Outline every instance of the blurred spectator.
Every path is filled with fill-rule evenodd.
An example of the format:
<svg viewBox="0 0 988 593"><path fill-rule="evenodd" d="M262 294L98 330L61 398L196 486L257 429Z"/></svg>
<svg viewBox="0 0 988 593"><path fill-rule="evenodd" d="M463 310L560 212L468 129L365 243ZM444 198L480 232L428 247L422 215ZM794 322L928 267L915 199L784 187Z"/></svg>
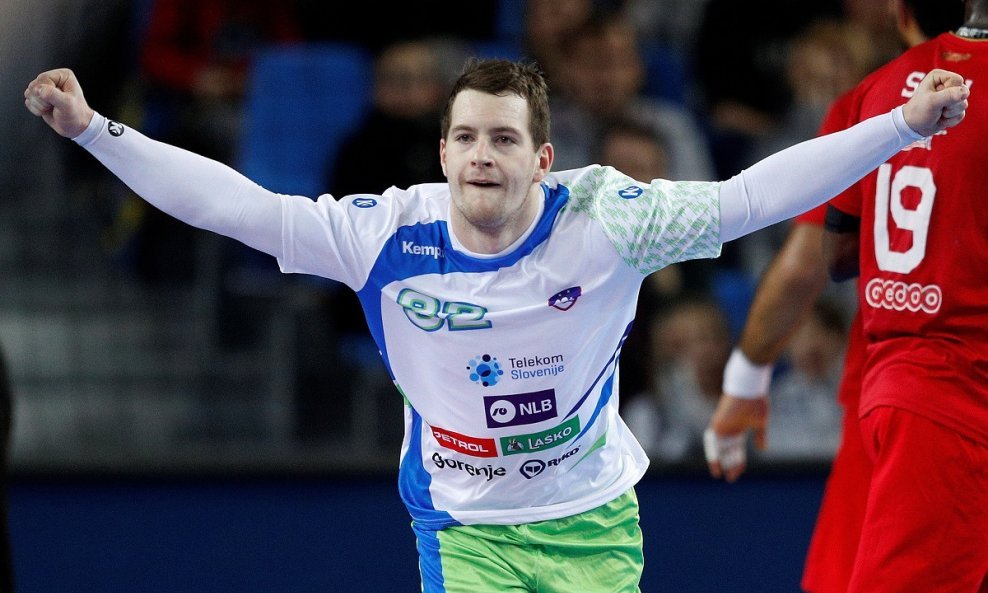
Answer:
<svg viewBox="0 0 988 593"><path fill-rule="evenodd" d="M702 434L720 396L722 372L731 348L731 338L726 317L716 302L701 296L686 296L678 300L649 324L653 378L651 385L624 405L622 416L651 458L667 462L703 462Z"/></svg>
<svg viewBox="0 0 988 593"><path fill-rule="evenodd" d="M561 71L565 68L564 47L576 37L578 29L588 21L593 13L594 0L525 0L522 49L525 54L536 61L543 71L553 93L558 92L558 81Z"/></svg>
<svg viewBox="0 0 988 593"><path fill-rule="evenodd" d="M322 0L295 0L305 38L314 41L338 41L356 44L374 53L399 40L413 38L450 36L464 41L495 40L499 34L498 26L501 0L473 0L456 4L454 11L447 0L418 0L414 2L373 2L351 3L342 10L339 4Z"/></svg>
<svg viewBox="0 0 988 593"><path fill-rule="evenodd" d="M144 88L145 108L143 128L150 136L232 165L241 135L246 84L253 55L268 44L296 43L301 40L299 24L291 2L268 0L155 0L150 8L150 18L141 53L141 70ZM147 281L192 281L196 268L195 254L200 232L181 224L136 200L141 206L139 212L127 211L140 217L131 247L136 271Z"/></svg>
<svg viewBox="0 0 988 593"><path fill-rule="evenodd" d="M842 10L840 0L820 0L808 4L779 0L751 0L743 3L733 0L707 0L693 48L698 87L702 94L702 109L706 116L711 149L716 168L716 178L727 179L751 163L749 156L752 142L773 128L791 103L791 94L785 81L785 72L789 41L810 23L820 18L841 18Z"/></svg>
<svg viewBox="0 0 988 593"><path fill-rule="evenodd" d="M770 396L771 414L769 419L767 448L759 455L765 459L810 459L823 460L832 458L840 439L841 423L841 409L836 396L842 373L845 347L847 340L847 321L836 306L828 300L819 300L812 309L808 318L799 326L784 354L784 361L789 365L772 384Z"/></svg>
<svg viewBox="0 0 988 593"><path fill-rule="evenodd" d="M449 59L462 63L463 50L449 41L419 39L397 42L383 49L375 60L371 110L355 132L345 139L333 163L327 163L328 172L326 186L337 199L352 193L372 191L382 192L388 187L374 187L375 180L386 179L388 183L399 187L428 182L441 182L445 179L438 158L440 134L438 123L449 89L444 63ZM385 144L392 152L388 159L380 159L379 154Z"/></svg>
<svg viewBox="0 0 988 593"><path fill-rule="evenodd" d="M560 170L580 167L591 163L594 157L592 144L586 139L596 137L609 121L631 116L646 122L668 140L669 162L667 172L669 180L712 180L714 173L704 134L688 110L677 104L662 101L642 94L646 71L635 31L619 12L607 10L596 13L571 35L564 52L564 69L553 91L553 120L552 141L556 149L554 168Z"/></svg>
<svg viewBox="0 0 988 593"><path fill-rule="evenodd" d="M707 0L625 0L622 4L622 10L635 29L640 39L661 43L680 53L685 57L693 52L698 28L701 21Z"/></svg>

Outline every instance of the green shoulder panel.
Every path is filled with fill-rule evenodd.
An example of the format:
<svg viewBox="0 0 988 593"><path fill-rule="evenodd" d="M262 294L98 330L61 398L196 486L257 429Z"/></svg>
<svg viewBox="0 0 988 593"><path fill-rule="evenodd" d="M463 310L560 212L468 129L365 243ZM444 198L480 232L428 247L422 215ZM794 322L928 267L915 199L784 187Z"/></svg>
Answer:
<svg viewBox="0 0 988 593"><path fill-rule="evenodd" d="M570 186L570 209L584 213L598 223L623 260L642 274L648 274L671 264L685 260L718 257L721 249L719 226L719 182L672 181L656 180L649 184L640 183L610 167L595 167L574 180Z"/></svg>

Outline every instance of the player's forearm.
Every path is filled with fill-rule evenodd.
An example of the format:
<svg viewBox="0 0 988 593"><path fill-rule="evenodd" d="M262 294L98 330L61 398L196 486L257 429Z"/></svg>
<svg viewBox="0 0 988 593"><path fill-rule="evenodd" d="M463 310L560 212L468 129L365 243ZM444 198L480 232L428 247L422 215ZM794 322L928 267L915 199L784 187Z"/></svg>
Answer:
<svg viewBox="0 0 988 593"><path fill-rule="evenodd" d="M760 282L738 345L751 362L761 365L772 364L779 358L801 322L826 285L827 273L822 251L823 228L818 225L797 223Z"/></svg>
<svg viewBox="0 0 988 593"><path fill-rule="evenodd" d="M899 108L890 113L873 117L843 131L805 141L766 158L722 184L720 191L721 215L721 241L726 242L802 213L833 197L863 177L901 149L921 137L908 127Z"/></svg>
<svg viewBox="0 0 988 593"><path fill-rule="evenodd" d="M142 198L169 215L198 228L209 230L239 240L252 247L278 257L282 252L281 229L282 212L279 196L262 188L227 166L201 156L151 139L134 130L109 121L97 113L87 129L74 139Z"/></svg>

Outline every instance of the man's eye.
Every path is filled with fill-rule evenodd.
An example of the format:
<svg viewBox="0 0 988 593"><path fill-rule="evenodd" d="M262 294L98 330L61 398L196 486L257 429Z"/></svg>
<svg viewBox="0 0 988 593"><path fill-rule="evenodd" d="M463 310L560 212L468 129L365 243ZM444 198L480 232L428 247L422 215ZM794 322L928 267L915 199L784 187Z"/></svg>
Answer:
<svg viewBox="0 0 988 593"><path fill-rule="evenodd" d="M468 134L461 134L456 137L457 142L469 142L472 138L473 137Z"/></svg>
<svg viewBox="0 0 988 593"><path fill-rule="evenodd" d="M512 144L516 141L511 137L505 136L501 136L497 138L496 137L496 141L501 144Z"/></svg>

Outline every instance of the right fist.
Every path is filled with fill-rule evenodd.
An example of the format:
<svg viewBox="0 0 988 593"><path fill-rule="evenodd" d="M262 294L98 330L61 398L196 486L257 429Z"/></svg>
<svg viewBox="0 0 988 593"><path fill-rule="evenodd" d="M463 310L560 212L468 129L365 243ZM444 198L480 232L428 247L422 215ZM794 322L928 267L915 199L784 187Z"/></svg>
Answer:
<svg viewBox="0 0 988 593"><path fill-rule="evenodd" d="M46 123L58 133L67 138L75 138L86 130L94 114L86 102L80 85L73 72L68 69L63 68L43 72L29 84L24 93L26 106L30 112L43 118Z"/></svg>

